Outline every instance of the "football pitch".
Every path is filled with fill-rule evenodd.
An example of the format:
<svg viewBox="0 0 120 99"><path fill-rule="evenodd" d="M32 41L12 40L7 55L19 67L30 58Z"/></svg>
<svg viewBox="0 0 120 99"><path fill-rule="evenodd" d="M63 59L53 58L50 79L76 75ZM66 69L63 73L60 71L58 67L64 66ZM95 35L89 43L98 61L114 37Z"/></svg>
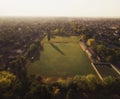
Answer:
<svg viewBox="0 0 120 99"><path fill-rule="evenodd" d="M34 62L30 64L29 65L27 70L29 75L34 74L38 74L45 77L69 77L73 76L78 75L96 74L93 68L92 67L89 59L85 52L82 50L79 44L79 37L75 36L65 37L59 36L55 36L53 39L52 37L50 41L47 41L47 37L44 38L41 42L43 45L43 51L40 52L40 58Z"/></svg>

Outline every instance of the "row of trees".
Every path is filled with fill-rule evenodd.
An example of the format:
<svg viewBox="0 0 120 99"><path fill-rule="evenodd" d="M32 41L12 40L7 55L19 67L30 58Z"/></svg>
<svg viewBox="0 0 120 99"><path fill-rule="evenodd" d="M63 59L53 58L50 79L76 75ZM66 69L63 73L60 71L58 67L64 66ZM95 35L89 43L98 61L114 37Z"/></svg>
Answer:
<svg viewBox="0 0 120 99"><path fill-rule="evenodd" d="M25 58L26 56L26 59L33 60L39 59L40 55L40 50L43 50L43 48L39 40L34 41L32 44L31 43L24 55Z"/></svg>
<svg viewBox="0 0 120 99"><path fill-rule="evenodd" d="M105 77L104 81L99 81L99 79L97 79L95 75L89 74L91 75L83 76L77 75L71 78L62 79L58 79L58 80L52 83L45 83L40 76L36 76L34 75L30 77L23 80L18 79L17 76L10 72L6 71L1 71L0 74L0 99L39 99L102 99L119 99L120 97L120 90L119 92L120 86L120 78Z"/></svg>

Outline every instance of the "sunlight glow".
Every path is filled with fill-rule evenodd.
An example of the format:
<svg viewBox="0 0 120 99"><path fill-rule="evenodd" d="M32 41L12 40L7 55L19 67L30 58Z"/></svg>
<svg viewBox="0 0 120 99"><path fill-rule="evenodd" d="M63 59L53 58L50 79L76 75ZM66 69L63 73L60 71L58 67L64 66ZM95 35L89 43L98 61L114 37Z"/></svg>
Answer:
<svg viewBox="0 0 120 99"><path fill-rule="evenodd" d="M84 16L89 17L120 17L120 0L0 0L0 16L73 16L80 17Z"/></svg>

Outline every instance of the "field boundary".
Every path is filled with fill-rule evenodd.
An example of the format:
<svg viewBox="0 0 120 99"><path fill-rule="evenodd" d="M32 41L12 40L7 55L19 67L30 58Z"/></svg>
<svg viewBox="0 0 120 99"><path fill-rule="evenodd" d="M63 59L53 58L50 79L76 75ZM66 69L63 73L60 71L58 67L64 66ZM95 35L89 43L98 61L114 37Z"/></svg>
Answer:
<svg viewBox="0 0 120 99"><path fill-rule="evenodd" d="M91 62L91 64L97 74L102 81L104 80L100 73L96 67L94 63L94 61L93 61L91 56L92 56L90 52L88 52L88 48L87 47L84 43L84 42L79 41L81 42L79 43L81 48L82 48L83 52L84 50L88 56L88 57ZM101 64L109 64L115 72L119 75L120 75L120 71L113 65L110 63L100 63ZM98 64L99 64L99 63L98 63Z"/></svg>
<svg viewBox="0 0 120 99"><path fill-rule="evenodd" d="M82 48L83 51L86 51L87 49L87 48L84 43L80 41L79 43L81 48Z"/></svg>
<svg viewBox="0 0 120 99"><path fill-rule="evenodd" d="M113 69L120 75L120 72L114 65L110 64Z"/></svg>
<svg viewBox="0 0 120 99"><path fill-rule="evenodd" d="M99 77L103 82L103 78L95 66L94 63L91 63L92 66Z"/></svg>

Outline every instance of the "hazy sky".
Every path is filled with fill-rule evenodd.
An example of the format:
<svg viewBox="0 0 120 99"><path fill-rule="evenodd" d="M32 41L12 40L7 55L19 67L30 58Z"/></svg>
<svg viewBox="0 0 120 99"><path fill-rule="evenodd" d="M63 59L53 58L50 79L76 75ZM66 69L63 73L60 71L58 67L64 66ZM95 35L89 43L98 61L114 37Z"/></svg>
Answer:
<svg viewBox="0 0 120 99"><path fill-rule="evenodd" d="M78 16L83 17L83 16L90 17L120 17L120 0L0 0L0 16L70 16L75 17L73 16L80 17Z"/></svg>

